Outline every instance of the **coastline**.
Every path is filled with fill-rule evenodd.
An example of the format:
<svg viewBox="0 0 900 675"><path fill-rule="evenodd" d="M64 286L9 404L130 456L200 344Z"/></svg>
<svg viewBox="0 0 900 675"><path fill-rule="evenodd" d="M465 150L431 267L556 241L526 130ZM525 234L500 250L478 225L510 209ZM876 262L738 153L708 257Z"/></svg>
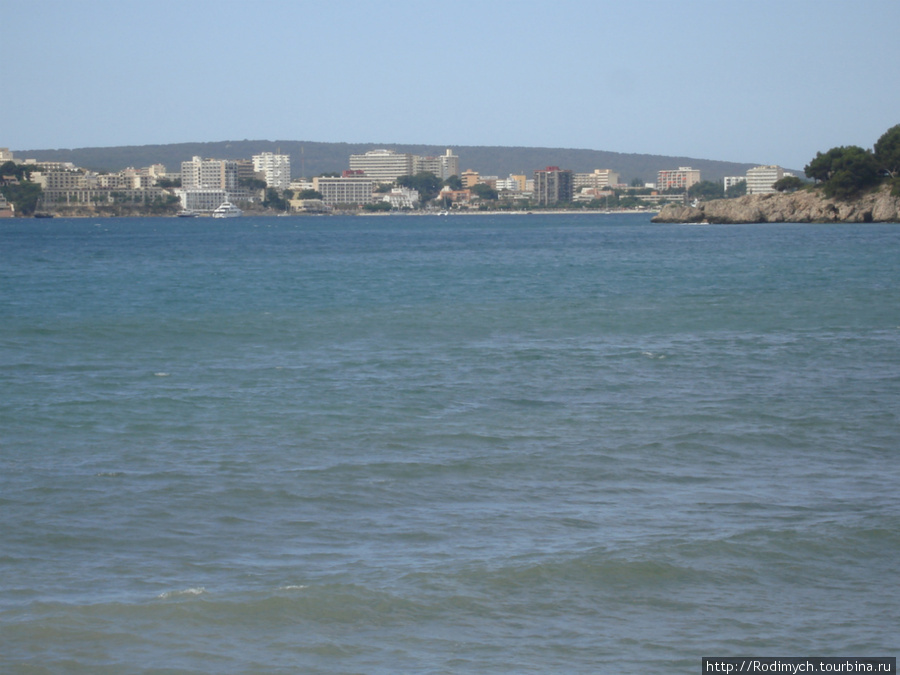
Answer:
<svg viewBox="0 0 900 675"><path fill-rule="evenodd" d="M516 215L522 216L529 215L643 215L652 216L660 212L656 210L636 210L624 209L620 210L576 209L532 209L527 211L517 210L460 210L442 214L438 212L417 210L387 212L343 211L336 213L303 213L263 212L245 211L243 217L312 217L335 216L381 217L414 216L431 216L438 217ZM145 213L107 214L86 213L82 211L74 215L51 211L49 216L20 216L3 219L12 221L27 219L57 218L76 219L136 218L149 217L178 218L178 214L149 214ZM199 214L195 217L202 219L212 217L205 214Z"/></svg>
<svg viewBox="0 0 900 675"><path fill-rule="evenodd" d="M817 222L838 223L900 222L900 197L891 195L891 185L882 185L878 189L849 201L843 201L825 197L817 189L805 189L794 192L750 195L733 199L724 199L702 202L696 206L666 205L651 221L655 223L699 223L722 224L761 223L812 223Z"/></svg>

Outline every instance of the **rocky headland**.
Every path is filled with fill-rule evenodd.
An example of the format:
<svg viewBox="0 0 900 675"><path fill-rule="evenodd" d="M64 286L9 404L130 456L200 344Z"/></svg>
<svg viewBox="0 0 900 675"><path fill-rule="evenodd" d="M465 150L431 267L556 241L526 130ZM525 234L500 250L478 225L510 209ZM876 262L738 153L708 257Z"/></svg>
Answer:
<svg viewBox="0 0 900 675"><path fill-rule="evenodd" d="M784 222L811 223L834 222L860 223L869 222L900 222L900 197L891 195L891 185L882 185L879 189L849 201L826 198L819 189L805 189L790 193L782 193L749 195L734 199L722 199L699 203L696 207L671 204L664 207L651 221L662 223L703 223L718 224Z"/></svg>

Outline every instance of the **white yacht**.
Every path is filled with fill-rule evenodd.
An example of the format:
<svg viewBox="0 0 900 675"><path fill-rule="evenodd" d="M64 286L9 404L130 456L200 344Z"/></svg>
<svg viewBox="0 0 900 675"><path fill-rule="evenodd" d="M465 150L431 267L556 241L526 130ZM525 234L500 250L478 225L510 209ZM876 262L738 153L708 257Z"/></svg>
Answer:
<svg viewBox="0 0 900 675"><path fill-rule="evenodd" d="M219 205L212 213L212 218L228 218L243 216L243 211L239 208L230 202L226 201Z"/></svg>

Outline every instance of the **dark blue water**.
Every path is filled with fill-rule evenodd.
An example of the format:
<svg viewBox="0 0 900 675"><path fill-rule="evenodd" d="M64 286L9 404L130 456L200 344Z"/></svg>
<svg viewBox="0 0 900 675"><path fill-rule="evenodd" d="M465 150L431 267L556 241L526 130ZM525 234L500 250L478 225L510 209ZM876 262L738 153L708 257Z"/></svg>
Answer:
<svg viewBox="0 0 900 675"><path fill-rule="evenodd" d="M889 225L652 226L647 215L451 217L21 220L0 223L0 671L15 673L698 673L702 655L897 655L900 510L896 489L900 475L900 227Z"/></svg>

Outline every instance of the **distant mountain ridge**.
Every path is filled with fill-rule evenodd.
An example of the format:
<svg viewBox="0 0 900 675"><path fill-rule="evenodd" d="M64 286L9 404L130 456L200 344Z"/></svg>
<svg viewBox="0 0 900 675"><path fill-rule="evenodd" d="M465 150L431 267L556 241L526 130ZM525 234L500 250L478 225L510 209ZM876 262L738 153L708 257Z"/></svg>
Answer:
<svg viewBox="0 0 900 675"><path fill-rule="evenodd" d="M277 152L290 155L293 177L319 175L326 172L338 172L348 168L350 154L362 154L372 149L385 148L399 152L427 156L442 155L448 147L460 158L460 170L474 169L483 175L496 175L502 178L512 174L532 174L535 170L553 166L580 172L589 172L595 169L610 169L618 173L622 182L629 183L636 177L645 182L655 182L658 171L688 166L700 170L702 180L720 180L725 176L744 175L748 169L758 165L695 158L623 153L584 149L528 147L428 145L385 143L332 143L300 141L241 140L235 141L63 149L14 150L16 158L71 162L77 166L100 172L114 172L130 167L138 168L160 163L173 172L179 171L181 163L197 156L221 159L249 159L252 155L264 152Z"/></svg>

